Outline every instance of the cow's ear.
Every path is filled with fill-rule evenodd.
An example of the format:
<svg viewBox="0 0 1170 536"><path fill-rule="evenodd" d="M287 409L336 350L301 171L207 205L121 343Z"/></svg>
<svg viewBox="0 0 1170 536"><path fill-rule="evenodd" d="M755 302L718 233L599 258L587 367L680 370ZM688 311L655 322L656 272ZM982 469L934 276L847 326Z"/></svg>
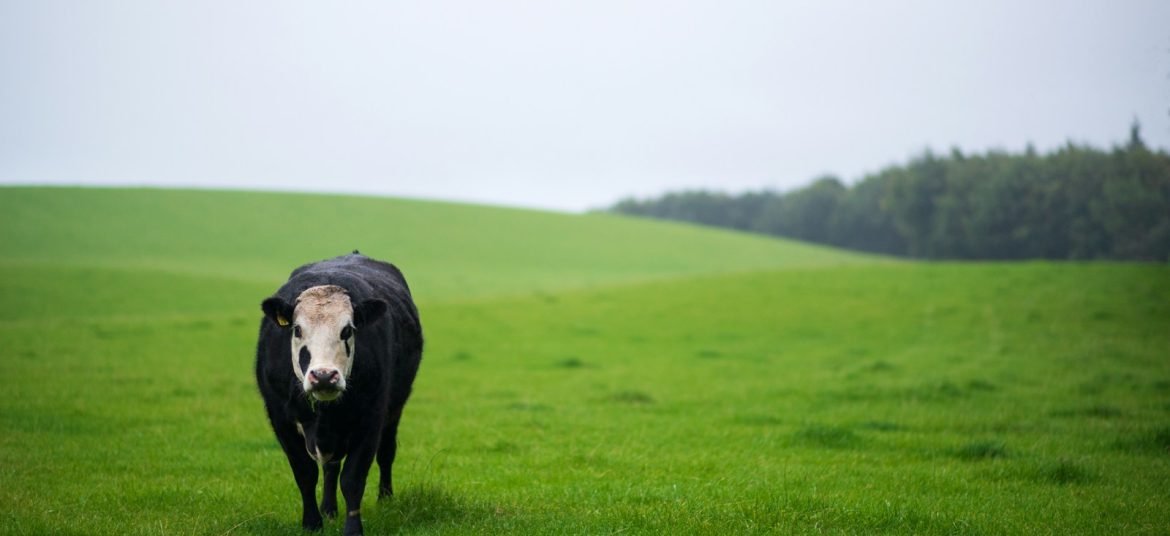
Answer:
<svg viewBox="0 0 1170 536"><path fill-rule="evenodd" d="M281 327L289 327L293 313L293 307L287 302L277 296L273 296L263 301L261 305L263 311L266 317Z"/></svg>
<svg viewBox="0 0 1170 536"><path fill-rule="evenodd" d="M354 308L354 325L359 329L375 321L387 312L387 303L379 299L369 299L363 301Z"/></svg>

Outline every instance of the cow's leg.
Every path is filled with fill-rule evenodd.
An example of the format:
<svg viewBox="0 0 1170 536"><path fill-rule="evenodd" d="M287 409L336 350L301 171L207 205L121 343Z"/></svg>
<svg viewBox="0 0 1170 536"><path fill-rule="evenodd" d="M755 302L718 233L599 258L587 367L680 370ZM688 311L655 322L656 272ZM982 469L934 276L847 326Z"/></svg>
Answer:
<svg viewBox="0 0 1170 536"><path fill-rule="evenodd" d="M310 457L306 450L304 441L292 424L274 426L278 440L286 455L302 497L303 508L302 527L307 530L320 530L323 526L323 521L315 499L315 491L319 473L316 461Z"/></svg>
<svg viewBox="0 0 1170 536"><path fill-rule="evenodd" d="M346 503L346 519L343 533L347 536L363 534L363 529L360 514L361 503L369 470L374 460L379 437L372 434L363 439L346 457L340 476L340 487Z"/></svg>
<svg viewBox="0 0 1170 536"><path fill-rule="evenodd" d="M379 492L379 500L391 497L393 493L392 474L392 467L396 454L397 442L396 438L399 423L402 413L403 406L399 406L391 411L382 435L377 455L377 461L380 469Z"/></svg>
<svg viewBox="0 0 1170 536"><path fill-rule="evenodd" d="M320 510L323 515L330 518L336 517L337 513L337 488L338 478L341 466L340 460L332 460L324 465L324 487Z"/></svg>

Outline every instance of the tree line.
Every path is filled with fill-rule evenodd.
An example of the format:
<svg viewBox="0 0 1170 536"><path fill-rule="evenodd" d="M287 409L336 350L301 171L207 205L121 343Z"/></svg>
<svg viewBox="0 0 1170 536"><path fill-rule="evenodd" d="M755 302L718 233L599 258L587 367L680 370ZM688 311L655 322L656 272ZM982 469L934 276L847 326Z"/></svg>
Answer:
<svg viewBox="0 0 1170 536"><path fill-rule="evenodd" d="M942 156L928 150L903 165L896 165L866 176L850 187L834 176L821 176L805 187L786 192L763 190L734 195L705 191L678 192L647 200L624 199L609 209L619 213L685 221L775 235L869 252L928 259L1104 259L1170 261L1170 154L1148 148L1141 138L1138 124L1132 126L1128 143L1106 150L1070 143L1047 154L1039 154L1030 146L1020 154L997 151L967 155L956 149Z"/></svg>

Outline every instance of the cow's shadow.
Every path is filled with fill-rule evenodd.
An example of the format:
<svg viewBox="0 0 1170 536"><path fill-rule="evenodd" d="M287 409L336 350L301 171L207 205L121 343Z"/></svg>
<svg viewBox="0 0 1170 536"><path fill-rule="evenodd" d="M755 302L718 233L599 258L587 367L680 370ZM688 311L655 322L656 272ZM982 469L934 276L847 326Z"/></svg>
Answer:
<svg viewBox="0 0 1170 536"><path fill-rule="evenodd" d="M369 511L372 516L367 526L379 525L379 532L384 531L391 533L408 533L438 524L462 526L478 524L506 514L497 508L493 508L485 504L475 504L456 496L439 486L431 484L421 484L409 487L388 498L379 500L375 508Z"/></svg>
<svg viewBox="0 0 1170 536"><path fill-rule="evenodd" d="M375 503L367 498L363 503L363 521L367 534L407 534L425 531L438 525L446 525L450 527L474 527L492 523L508 513L498 508L474 504L432 484L423 484L409 487L397 493L393 497L379 500ZM232 526L220 534L245 535L291 534L294 529L299 529L299 517L284 516L271 512L265 512ZM305 534L339 534L344 521L343 516L325 520L324 531Z"/></svg>

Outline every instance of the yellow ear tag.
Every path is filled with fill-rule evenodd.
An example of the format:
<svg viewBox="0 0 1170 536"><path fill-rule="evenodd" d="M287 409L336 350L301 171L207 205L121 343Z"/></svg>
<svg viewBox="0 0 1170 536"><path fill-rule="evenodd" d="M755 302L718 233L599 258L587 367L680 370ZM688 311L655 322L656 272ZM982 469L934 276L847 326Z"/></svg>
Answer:
<svg viewBox="0 0 1170 536"><path fill-rule="evenodd" d="M282 316L278 315L277 318L277 322L279 326L284 327L289 325L289 323L287 319L286 319Z"/></svg>

